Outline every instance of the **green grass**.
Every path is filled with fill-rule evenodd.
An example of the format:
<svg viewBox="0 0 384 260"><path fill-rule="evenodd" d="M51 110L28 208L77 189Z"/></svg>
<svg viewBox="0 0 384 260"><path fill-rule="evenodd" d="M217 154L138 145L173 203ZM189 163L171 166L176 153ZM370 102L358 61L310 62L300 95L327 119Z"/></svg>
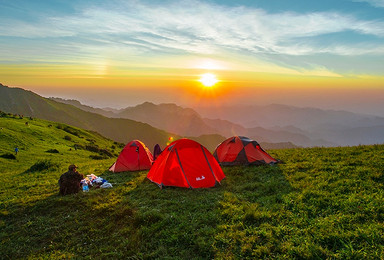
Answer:
<svg viewBox="0 0 384 260"><path fill-rule="evenodd" d="M147 171L128 173L110 173L106 171L116 158L94 160L89 156L100 155L98 151L105 149L116 155L121 151L119 145L94 133L75 128L65 131L54 122L4 117L0 119L0 155L14 152L14 147L18 146L20 150L15 159L0 158L0 246L1 258L46 259L56 258L165 259L335 259L382 259L384 252L384 145L335 148L322 148L275 150L270 153L286 163L271 167L233 167L223 168L226 176L221 185L215 188L194 190L177 188L160 189L146 178ZM92 189L87 193L59 197L57 181L62 172L72 163L78 164L80 173L99 175L113 184L113 189ZM81 149L91 144L99 146L99 150ZM40 170L31 171L33 165ZM54 149L60 153L46 152ZM80 149L74 149L75 143Z"/></svg>

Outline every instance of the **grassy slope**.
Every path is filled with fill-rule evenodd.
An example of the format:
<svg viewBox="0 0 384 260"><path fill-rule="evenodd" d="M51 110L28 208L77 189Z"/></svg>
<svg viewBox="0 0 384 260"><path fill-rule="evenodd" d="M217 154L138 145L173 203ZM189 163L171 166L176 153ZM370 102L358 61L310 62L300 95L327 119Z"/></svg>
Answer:
<svg viewBox="0 0 384 260"><path fill-rule="evenodd" d="M264 258L358 258L380 258L384 253L384 190L384 145L341 148L326 148L275 150L270 153L286 163L275 167L245 167L223 168L227 176L219 187L196 190L172 188L160 189L146 179L146 171L140 172L111 174L106 170L115 159L91 160L89 151L72 149L74 142L85 146L92 139L102 148L112 149L114 143L97 135L77 129L80 137L71 135L72 141L63 140L68 133L56 127L56 123L39 120L0 118L0 155L13 151L15 145L21 148L16 160L0 158L0 251L3 258L77 258L88 257L122 259L130 257L142 258L227 259ZM58 197L57 179L70 163L79 164L81 173L100 175L115 185L111 190L92 190L88 193ZM58 167L36 172L26 172L37 161L50 159ZM59 155L44 152L52 147L60 151ZM121 149L116 147L113 152Z"/></svg>

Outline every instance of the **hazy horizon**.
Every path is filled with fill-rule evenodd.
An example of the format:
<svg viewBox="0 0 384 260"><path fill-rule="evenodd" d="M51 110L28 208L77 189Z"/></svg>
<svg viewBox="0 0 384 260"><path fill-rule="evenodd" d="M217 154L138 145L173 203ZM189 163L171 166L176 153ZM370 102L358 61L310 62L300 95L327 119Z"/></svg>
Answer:
<svg viewBox="0 0 384 260"><path fill-rule="evenodd" d="M328 98L327 103L320 99L316 104L316 98L309 99L305 102L294 102L292 98L287 100L286 95L277 96L274 100L266 99L267 100L247 98L242 102L237 99L234 101L229 100L220 102L219 106L215 103L209 102L203 102L197 103L193 100L189 102L183 99L182 95L175 95L171 98L169 94L161 97L149 99L147 93L137 92L131 93L127 92L123 93L115 93L120 90L110 91L99 90L103 93L89 93L89 89L79 90L68 90L57 91L57 89L37 91L33 89L24 88L42 96L48 98L52 97L78 101L82 104L96 108L105 108L122 109L139 105L145 102L150 102L156 104L172 103L187 108L217 108L221 106L225 107L232 106L240 106L259 105L263 106L272 105L285 105L303 108L316 108L324 110L338 110L351 112L361 114L384 116L384 106L382 100L384 100L384 96L382 91L378 91L373 97L369 95L365 96L360 95L347 105L337 103L341 95L336 95ZM362 99L369 99L370 102L362 103ZM22 86L9 86L12 87L18 87L23 88ZM325 93L323 95L329 95Z"/></svg>
<svg viewBox="0 0 384 260"><path fill-rule="evenodd" d="M292 1L275 0L265 1L174 0L90 1L38 1L15 0L0 2L0 21L3 25L0 29L0 83L12 87L20 87L37 93L45 97L58 97L78 100L83 104L98 107L122 108L139 104L147 101L155 103L174 103L184 107L220 106L242 104L251 105L281 104L295 106L348 111L365 114L384 115L384 0ZM203 82L202 77L208 73L216 80L210 85Z"/></svg>

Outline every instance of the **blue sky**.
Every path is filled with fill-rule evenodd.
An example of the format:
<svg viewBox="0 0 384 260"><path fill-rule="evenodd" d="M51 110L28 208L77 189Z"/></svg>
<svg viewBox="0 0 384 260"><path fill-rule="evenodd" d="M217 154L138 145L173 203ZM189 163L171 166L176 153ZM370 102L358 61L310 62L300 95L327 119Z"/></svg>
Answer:
<svg viewBox="0 0 384 260"><path fill-rule="evenodd" d="M0 65L10 65L14 66L27 64L36 66L50 64L70 64L84 69L85 73L89 73L91 63L96 73L111 71L116 74L126 71L142 71L147 70L147 74L166 68L188 69L197 67L195 60L213 61L215 69L225 69L231 71L245 71L259 73L278 73L286 75L318 76L340 78L357 78L372 77L376 78L375 87L384 87L377 82L384 77L384 0L355 0L291 1L279 0L257 1L207 1L139 0L115 1L67 1L61 0L41 1L19 0L0 0ZM9 85L19 84L17 80L10 80ZM0 77L6 75L6 71L0 72Z"/></svg>

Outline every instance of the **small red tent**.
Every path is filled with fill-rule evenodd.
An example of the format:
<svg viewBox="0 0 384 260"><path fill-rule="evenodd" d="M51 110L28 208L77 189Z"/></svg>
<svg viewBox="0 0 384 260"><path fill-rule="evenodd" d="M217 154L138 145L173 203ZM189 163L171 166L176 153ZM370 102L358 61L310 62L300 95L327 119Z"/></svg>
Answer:
<svg viewBox="0 0 384 260"><path fill-rule="evenodd" d="M116 161L109 169L109 171L116 172L129 171L146 170L151 168L153 161L153 157L151 153L144 143L138 140L133 140L126 145L118 157Z"/></svg>
<svg viewBox="0 0 384 260"><path fill-rule="evenodd" d="M257 142L246 137L240 136L235 136L225 140L221 144L217 146L213 155L219 163L221 165L250 165L273 164L279 162L263 150Z"/></svg>
<svg viewBox="0 0 384 260"><path fill-rule="evenodd" d="M213 187L222 180L225 176L220 166L210 152L203 146L197 142L189 139L180 139L173 142L166 147L156 160L148 173L147 178L161 187L164 186L173 186L191 188L202 188Z"/></svg>

